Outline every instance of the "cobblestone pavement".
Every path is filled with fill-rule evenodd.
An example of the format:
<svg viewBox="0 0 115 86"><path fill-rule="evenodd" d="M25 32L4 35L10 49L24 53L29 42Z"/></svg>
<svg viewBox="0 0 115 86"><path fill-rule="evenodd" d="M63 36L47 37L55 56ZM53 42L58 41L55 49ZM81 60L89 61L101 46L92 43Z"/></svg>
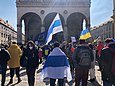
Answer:
<svg viewBox="0 0 115 86"><path fill-rule="evenodd" d="M27 83L27 75L26 75L26 72L24 68L22 68L20 69L21 79L23 80L20 83L17 83L17 79L15 75L14 79L13 79L13 84L10 85L8 86L28 86L28 83ZM40 81L39 76L40 75L41 69L42 68L42 65L40 65L39 69L37 69L37 71L36 71L36 75L35 75L35 86L49 86L49 83L48 83L49 80L45 80L46 82L42 82L42 81ZM95 69L96 69L96 79L97 79L97 82L91 83L88 81L88 86L102 86L101 84L102 84L101 77L100 76L101 75L99 71L97 71L98 67L97 65ZM6 83L5 83L7 86L8 82L9 82L10 78L9 76L11 75L9 74L9 70L7 70L7 74L6 74ZM74 86L74 83L69 83L69 84L68 83L65 83L65 86ZM1 76L0 76L0 80L1 80ZM1 82L0 82L1 83ZM46 83L47 82L47 83Z"/></svg>

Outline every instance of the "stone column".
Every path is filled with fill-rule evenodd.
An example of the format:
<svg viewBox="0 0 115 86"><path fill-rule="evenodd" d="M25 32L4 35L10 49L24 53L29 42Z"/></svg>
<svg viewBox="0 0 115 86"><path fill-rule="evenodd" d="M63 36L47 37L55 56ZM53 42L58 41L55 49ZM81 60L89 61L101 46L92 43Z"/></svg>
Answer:
<svg viewBox="0 0 115 86"><path fill-rule="evenodd" d="M28 42L29 38L29 32L28 27L29 26L25 25L25 42Z"/></svg>
<svg viewBox="0 0 115 86"><path fill-rule="evenodd" d="M41 33L45 31L44 23L43 25L42 23L41 29Z"/></svg>
<svg viewBox="0 0 115 86"><path fill-rule="evenodd" d="M90 17L87 18L86 28L89 28L90 30Z"/></svg>
<svg viewBox="0 0 115 86"><path fill-rule="evenodd" d="M112 38L115 38L115 0L113 0L113 7L114 5L113 14L114 23L113 28L114 28L113 31L114 37Z"/></svg>
<svg viewBox="0 0 115 86"><path fill-rule="evenodd" d="M17 43L22 43L22 25L21 24L17 24Z"/></svg>

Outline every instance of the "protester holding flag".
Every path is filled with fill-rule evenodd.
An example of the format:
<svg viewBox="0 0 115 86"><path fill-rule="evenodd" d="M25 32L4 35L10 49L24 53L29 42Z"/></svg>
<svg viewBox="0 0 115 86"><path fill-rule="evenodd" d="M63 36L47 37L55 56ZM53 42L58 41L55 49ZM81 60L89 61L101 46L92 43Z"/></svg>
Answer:
<svg viewBox="0 0 115 86"><path fill-rule="evenodd" d="M58 80L58 82L59 86L63 86L64 82L64 78L66 77L68 81L71 81L72 79L71 75L70 68L67 58L65 54L59 47L59 43L55 42L57 43L54 43L54 49L53 50L49 55L44 65L43 69L41 73L41 78L42 80L46 78L46 77L49 78L50 78L50 86L55 86L55 82L57 78Z"/></svg>

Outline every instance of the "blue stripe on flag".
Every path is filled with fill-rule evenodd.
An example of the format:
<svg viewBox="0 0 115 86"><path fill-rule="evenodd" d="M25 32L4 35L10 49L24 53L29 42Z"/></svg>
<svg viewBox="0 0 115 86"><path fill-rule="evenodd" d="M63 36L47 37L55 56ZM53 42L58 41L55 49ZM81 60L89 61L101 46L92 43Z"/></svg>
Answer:
<svg viewBox="0 0 115 86"><path fill-rule="evenodd" d="M80 35L81 36L86 34L90 32L88 31L90 30L86 29L82 31Z"/></svg>
<svg viewBox="0 0 115 86"><path fill-rule="evenodd" d="M49 28L46 40L47 41L50 35L53 31L54 28L55 30L55 27L61 26L61 24L60 20L55 20L57 21L54 21L53 25Z"/></svg>
<svg viewBox="0 0 115 86"><path fill-rule="evenodd" d="M62 67L66 66L69 67L69 64L67 58L66 60L67 57L63 55L59 55L61 56L48 56L48 58L45 63L44 68L49 67ZM61 62L60 60L61 58Z"/></svg>
<svg viewBox="0 0 115 86"><path fill-rule="evenodd" d="M89 29L88 28L84 30L83 29L80 35L80 39L87 39L91 37L91 35Z"/></svg>

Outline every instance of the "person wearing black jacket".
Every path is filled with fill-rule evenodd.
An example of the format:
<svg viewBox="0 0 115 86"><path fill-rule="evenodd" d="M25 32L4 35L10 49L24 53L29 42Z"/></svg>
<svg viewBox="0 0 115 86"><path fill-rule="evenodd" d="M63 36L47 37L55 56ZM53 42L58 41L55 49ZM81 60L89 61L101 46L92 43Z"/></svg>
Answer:
<svg viewBox="0 0 115 86"><path fill-rule="evenodd" d="M112 70L112 66L114 66L113 69L114 67L114 71L115 69L115 65L113 65L113 60L115 60L115 44L112 39L108 38L105 40L106 46L106 47L102 49L100 56L99 63L100 61L101 71L102 77L101 77L103 81L103 86L112 86L114 84L115 86L115 72L113 74Z"/></svg>
<svg viewBox="0 0 115 86"><path fill-rule="evenodd" d="M82 81L82 86L87 86L87 83L89 70L91 67L91 62L93 62L94 58L93 52L90 47L86 44L85 43L85 39L80 39L80 41L79 45L75 48L72 58L74 63L75 71L75 86L79 86L81 81ZM83 51L85 52L82 52Z"/></svg>
<svg viewBox="0 0 115 86"><path fill-rule="evenodd" d="M2 48L0 50L0 62L2 73L2 75L1 86L4 86L5 82L6 74L7 66L7 62L10 58L10 55L8 51L6 50L5 49L2 45Z"/></svg>
<svg viewBox="0 0 115 86"><path fill-rule="evenodd" d="M21 61L23 61L23 58L27 58L27 64L26 69L28 80L28 82L29 86L34 86L35 78L35 72L37 67L38 69L39 63L38 50L35 46L33 41L29 41L27 45L27 47L23 52L23 53L21 57Z"/></svg>

